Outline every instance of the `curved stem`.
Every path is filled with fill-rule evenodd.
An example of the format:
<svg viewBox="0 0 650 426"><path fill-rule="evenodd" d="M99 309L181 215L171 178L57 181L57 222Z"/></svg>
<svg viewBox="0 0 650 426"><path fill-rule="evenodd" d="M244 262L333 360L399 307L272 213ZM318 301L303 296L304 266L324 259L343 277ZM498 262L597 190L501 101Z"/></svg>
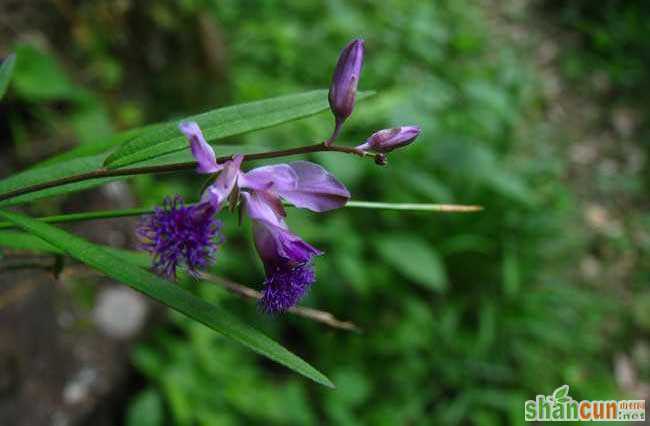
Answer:
<svg viewBox="0 0 650 426"><path fill-rule="evenodd" d="M338 137L343 125L344 119L338 118L340 117L335 117L335 126L332 134L324 143L324 145L330 147Z"/></svg>
<svg viewBox="0 0 650 426"><path fill-rule="evenodd" d="M21 195L67 184L89 180L109 177L128 176L143 174L164 173L196 169L196 162L186 162L163 165L136 167L117 169L112 169L102 168L94 171L66 177L26 187L0 194L0 202L5 200ZM368 157L375 158L374 154L361 151L354 148L334 145L326 147L325 143L319 143L317 144L282 150L278 150L244 155L244 161L248 161L282 157L317 152L338 152L356 155L362 157ZM222 163L230 160L233 156L222 156L217 158L217 163Z"/></svg>

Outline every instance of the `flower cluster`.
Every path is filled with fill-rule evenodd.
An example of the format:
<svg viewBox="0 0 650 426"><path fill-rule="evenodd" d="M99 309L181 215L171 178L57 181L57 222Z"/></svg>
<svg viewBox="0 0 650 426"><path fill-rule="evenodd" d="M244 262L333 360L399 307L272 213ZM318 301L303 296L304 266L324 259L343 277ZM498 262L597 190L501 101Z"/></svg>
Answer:
<svg viewBox="0 0 650 426"><path fill-rule="evenodd" d="M154 269L165 276L175 277L177 267L185 267L193 276L213 262L216 249L223 239L220 233L221 223L213 217L228 203L239 205L251 220L255 247L263 263L266 275L261 306L264 311L270 313L283 312L298 303L316 279L312 260L323 252L304 241L288 228L283 202L315 212L324 212L344 206L350 198L350 193L343 184L319 165L306 161L302 161L258 167L248 171L242 171L241 167L245 157L238 153L223 163L218 162L212 147L207 143L198 124L194 122L182 122L179 127L188 140L191 151L197 163L197 173L217 175L212 184L205 189L198 204L185 206L180 198L169 200L152 215L143 219L138 231L142 247L154 255ZM322 145L326 150L337 138L344 122L352 114L364 53L364 40L354 40L342 51L334 73L329 94L329 104L335 118L333 135ZM418 136L420 129L414 125L378 131L356 148L356 152L372 152L382 155L410 143Z"/></svg>
<svg viewBox="0 0 650 426"><path fill-rule="evenodd" d="M240 171L243 155L236 155L223 164L217 164L213 150L206 142L196 123L182 123L181 128L189 140L199 166L199 173L211 173L216 170L220 172L215 181L203 193L201 203L209 205L218 212L233 193L239 196L246 212L253 222L253 233L256 248L265 268L266 276L262 305L264 310L271 313L284 311L297 303L315 280L312 264L313 257L323 253L291 232L285 220L286 214L282 203L282 199L299 208L303 208L316 212L323 212L344 206L350 196L345 186L319 165L305 161L259 167L246 172Z"/></svg>

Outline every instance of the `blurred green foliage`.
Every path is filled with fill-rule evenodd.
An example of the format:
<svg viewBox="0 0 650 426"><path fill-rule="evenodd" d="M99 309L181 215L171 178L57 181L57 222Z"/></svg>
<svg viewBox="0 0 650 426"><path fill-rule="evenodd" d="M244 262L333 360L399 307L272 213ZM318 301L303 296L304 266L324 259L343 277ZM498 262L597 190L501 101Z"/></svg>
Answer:
<svg viewBox="0 0 650 426"><path fill-rule="evenodd" d="M523 50L497 35L484 7L469 0L347 2L188 0L152 2L148 8L133 4L129 13L142 24L137 33L114 30L129 25L120 15L101 14L103 2L81 8L74 56L87 65L80 71L95 85L97 94L71 83L55 64L37 65L52 59L27 46L19 48L14 98L31 104L45 122L70 126L81 143L110 130L110 116L116 127L128 127L216 106L327 86L339 51L353 36L366 38L367 53L360 88L379 91L375 98L358 106L345 128L340 143L357 144L378 128L419 123L424 131L416 143L391 155L386 168L336 154L312 155L347 184L356 199L397 202L479 203L487 208L479 214L440 214L347 209L322 215L290 210L291 229L327 253L317 260L318 280L304 304L326 310L363 328L363 334L347 334L292 316L265 317L251 304L205 283L194 289L204 297L220 303L264 329L330 376L338 387L334 391L321 388L272 365L177 314L133 352L133 362L148 382L129 404L128 425L333 424L339 425L452 424L495 425L523 423L523 401L567 383L573 399L619 397L610 365L617 342L624 342L629 325L617 320L624 306L597 288L585 286L574 269L587 247L574 197L563 181L567 168L558 133L544 122L538 75ZM213 272L258 288L264 274L252 247L248 224L238 227L234 217L226 217L227 239ZM332 128L332 116L326 115L245 136L237 141L256 146L294 146L324 139ZM155 203L175 191L195 199L201 184L199 177L139 177L133 184L143 204ZM69 122L39 104L52 99L68 101L84 119ZM630 42L643 43L642 37L580 23L595 40L629 37ZM647 295L633 312L638 324L647 324ZM585 14L572 6L565 9L570 22L579 22ZM628 82L637 77L613 70L612 75ZM46 90L33 81L51 81ZM618 50L603 48L617 59ZM22 116L12 120L18 130ZM115 87L126 92L115 97ZM616 68L617 60L604 60Z"/></svg>
<svg viewBox="0 0 650 426"><path fill-rule="evenodd" d="M616 90L630 99L637 98L638 90L648 90L648 69L650 65L650 55L645 42L650 32L650 4L642 0L634 0L622 2L614 0L603 1L597 7L590 0L561 1L561 8L549 1L549 12L556 16L560 25L566 30L571 31L577 39L577 43L564 51L564 69L568 76L577 80L595 73L604 73L611 81Z"/></svg>
<svg viewBox="0 0 650 426"><path fill-rule="evenodd" d="M606 356L602 320L613 307L576 283L570 271L582 236L569 225L575 216L572 197L560 181L564 167L538 114L539 98L534 72L517 50L494 39L482 10L469 1L349 3L336 1L323 6L310 2L234 2L192 3L188 10L214 17L222 28L233 69L230 79L233 102L328 85L338 51L352 36L367 39L367 55L360 86L380 91L376 99L359 106L346 127L342 141L356 145L376 128L416 123L424 127L420 140L406 150L392 154L387 169L334 155L313 156L348 184L355 198L401 202L460 202L486 205L486 211L475 215L456 215L359 211L336 212L318 217L291 210L291 228L328 253L317 262L319 279L305 303L358 323L365 331L360 335L340 333L293 317L265 318L252 307L210 288L198 289L204 296L222 301L268 329L329 374L339 388L327 392L280 371L274 380L266 364L195 325L178 318L176 332L161 330L151 342L135 351L134 362L152 382L144 395L157 391L176 424L335 424L340 425L449 424L468 423L480 425L521 424L523 400L570 382L573 396L615 394ZM247 284L260 282L262 275L251 249L246 227L239 233L231 220L226 227L230 239L216 267L217 273ZM247 136L246 143L276 146L306 143L326 137L332 123L328 116Z"/></svg>

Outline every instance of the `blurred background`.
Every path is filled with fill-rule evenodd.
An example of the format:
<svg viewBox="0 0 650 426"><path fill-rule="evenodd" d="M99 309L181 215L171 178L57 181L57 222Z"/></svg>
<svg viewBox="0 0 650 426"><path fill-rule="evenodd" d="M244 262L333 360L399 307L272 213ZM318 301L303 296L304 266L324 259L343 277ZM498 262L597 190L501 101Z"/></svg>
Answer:
<svg viewBox="0 0 650 426"><path fill-rule="evenodd" d="M209 283L182 284L252 323L326 373L338 386L328 390L269 362L200 325L164 309L122 286L70 263L56 280L48 270L25 270L15 261L26 253L4 251L0 259L0 424L5 425L394 425L523 425L523 402L568 383L573 399L649 398L650 392L650 233L648 153L650 3L644 1L390 0L381 1L227 0L139 1L1 0L0 5L0 57L17 51L18 59L10 91L0 107L0 176L4 177L72 147L94 144L115 132L236 103L327 87L340 49L353 37L366 38L366 59L359 88L377 90L379 95L358 105L339 142L356 146L377 128L418 123L424 131L416 143L392 155L386 168L335 153L309 156L336 174L358 200L480 204L486 209L474 215L346 209L322 215L290 210L291 229L328 253L317 261L318 282L303 303L357 324L363 333L338 330L292 315L269 317L259 313L254 304ZM195 200L202 181L191 173L140 178L69 196L38 201L25 210L34 215L159 204L165 196L178 193ZM227 243L221 251L213 273L259 289L264 274L251 243L249 226L226 216ZM332 116L326 114L221 142L278 148L313 143L330 135ZM132 248L134 218L66 226L95 241Z"/></svg>

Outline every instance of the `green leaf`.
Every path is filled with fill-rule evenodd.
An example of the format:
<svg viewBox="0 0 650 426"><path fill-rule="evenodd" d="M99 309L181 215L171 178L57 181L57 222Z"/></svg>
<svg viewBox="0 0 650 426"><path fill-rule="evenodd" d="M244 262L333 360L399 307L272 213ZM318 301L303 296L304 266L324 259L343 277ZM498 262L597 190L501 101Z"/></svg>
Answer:
<svg viewBox="0 0 650 426"><path fill-rule="evenodd" d="M0 195L19 189L58 179L90 172L101 168L104 163L111 163L111 167L130 164L140 167L155 165L163 165L192 160L186 141L175 123L157 124L131 130L100 141L101 151L106 150L120 143L125 142L114 154L98 153L98 148L88 145L50 159L30 169L0 181ZM189 118L205 124L204 131L208 139L214 139L268 127L314 114L327 108L326 91L321 90L230 107L224 108ZM11 206L47 197L78 191L122 179L128 179L128 175L95 179L73 183L34 192L11 198L0 202L0 207ZM218 155L227 155L237 152L246 153L254 151L256 147L229 145L221 145L214 148ZM371 96L374 92L365 92L359 95L359 100ZM263 112L274 106L276 110Z"/></svg>
<svg viewBox="0 0 650 426"><path fill-rule="evenodd" d="M27 233L15 231L0 231L0 247L4 247L17 250L29 250L39 252L43 252L59 254L63 253L61 250L38 237Z"/></svg>
<svg viewBox="0 0 650 426"><path fill-rule="evenodd" d="M195 296L181 287L163 279L139 267L132 265L110 251L84 240L65 231L17 213L0 211L0 216L60 249L72 257L104 273L115 280L122 282L226 336L243 344L256 352L269 358L325 386L334 387L330 380L303 360L263 334L238 320L219 308Z"/></svg>
<svg viewBox="0 0 650 426"><path fill-rule="evenodd" d="M13 83L13 87L16 94L25 99L34 102L43 102L59 100L73 100L87 92L73 85L65 71L53 56L27 44L21 44L16 46L17 57L15 77Z"/></svg>
<svg viewBox="0 0 650 426"><path fill-rule="evenodd" d="M105 157L104 155L78 158L64 162L31 169L25 171L11 176L1 181L0 182L0 195L19 189L47 182L56 179L63 178L93 171L101 167L102 162ZM2 201L0 201L0 207L14 205L53 195L69 192L76 191L112 181L119 178L102 178L75 183L27 194Z"/></svg>
<svg viewBox="0 0 650 426"><path fill-rule="evenodd" d="M107 153L98 155L52 161L44 165L43 163L25 171L11 176L0 181L0 195L18 189L47 182L53 180L90 172L99 169L107 155ZM119 180L127 179L132 176L118 176L86 180L32 192L11 198L0 202L0 207L12 206L52 196L75 192ZM136 164L138 167L142 166L165 165L192 160L191 154L189 150L163 156ZM261 147L236 145L223 145L216 149L218 155L227 155L237 153L259 152L265 149Z"/></svg>
<svg viewBox="0 0 650 426"><path fill-rule="evenodd" d="M10 82L15 63L16 58L16 54L11 54L4 60L0 66L0 101L6 92Z"/></svg>
<svg viewBox="0 0 650 426"><path fill-rule="evenodd" d="M110 168L118 168L141 161L182 150L187 148L187 140L178 129L178 124L182 121L197 121L208 141L266 128L316 114L328 108L327 90L317 90L298 94L279 97L248 103L221 108L197 115L174 121L152 131L144 134L128 142L107 158L104 165ZM358 94L356 98L360 100L372 95L371 91Z"/></svg>
<svg viewBox="0 0 650 426"><path fill-rule="evenodd" d="M426 241L416 237L404 234L382 237L375 241L378 252L385 262L392 266L405 276L414 282L432 290L442 292L446 289L447 281L444 266L437 253Z"/></svg>
<svg viewBox="0 0 650 426"><path fill-rule="evenodd" d="M44 160L31 168L36 168L66 161L73 159L84 157L95 156L103 154L102 163L109 154L109 151L117 146L130 140L143 133L157 128L161 124L155 124L131 129L118 133L100 138L92 143L83 144L67 151Z"/></svg>

